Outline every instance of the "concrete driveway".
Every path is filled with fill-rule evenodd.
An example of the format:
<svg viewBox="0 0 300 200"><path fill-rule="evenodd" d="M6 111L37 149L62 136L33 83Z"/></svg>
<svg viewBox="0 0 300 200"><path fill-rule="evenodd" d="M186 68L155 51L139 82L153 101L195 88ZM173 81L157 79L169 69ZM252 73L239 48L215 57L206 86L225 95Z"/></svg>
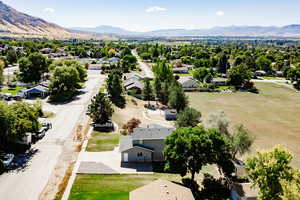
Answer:
<svg viewBox="0 0 300 200"><path fill-rule="evenodd" d="M101 76L99 71L88 71L88 80L82 90L82 94L75 100L69 103L63 104L54 104L44 103L44 109L55 113L55 117L49 120L53 125L53 129L47 132L46 136L32 147L38 151L27 164L27 167L18 171L13 171L0 176L0 199L11 200L37 200L40 194L46 185L57 162L59 157L62 152L63 146L67 138L73 137L74 129L86 111L86 108L91 99L99 90L106 76Z"/></svg>
<svg viewBox="0 0 300 200"><path fill-rule="evenodd" d="M127 164L121 163L121 153L118 152L118 148L115 148L114 151L104 152L81 152L78 158L79 163L77 167L78 167L77 173L98 174L105 174L109 173L114 174L140 174L138 173L146 174L153 173L152 170L152 165L150 164ZM99 166L98 171L94 169L98 166ZM110 173L107 168L112 169ZM93 173L90 173L91 169L93 170Z"/></svg>

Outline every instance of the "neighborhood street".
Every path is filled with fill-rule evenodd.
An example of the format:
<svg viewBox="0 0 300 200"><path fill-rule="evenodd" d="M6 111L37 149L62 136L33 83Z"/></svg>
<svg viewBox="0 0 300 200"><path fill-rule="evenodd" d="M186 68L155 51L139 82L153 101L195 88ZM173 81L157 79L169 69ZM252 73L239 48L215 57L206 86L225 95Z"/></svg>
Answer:
<svg viewBox="0 0 300 200"><path fill-rule="evenodd" d="M36 152L29 161L26 167L21 169L12 171L1 176L0 181L0 195L1 199L10 200L37 200L41 192L42 192L48 181L62 151L66 139L73 135L76 125L84 114L85 116L86 108L90 100L99 90L106 76L100 75L100 71L88 71L88 79L80 95L72 102L64 104L56 104L44 103L44 110L53 112L56 115L51 119L47 119L47 122L51 122L53 124L53 128L47 132L45 137L34 145L31 147L36 150Z"/></svg>
<svg viewBox="0 0 300 200"><path fill-rule="evenodd" d="M154 77L154 75L151 69L147 64L142 61L142 59L141 59L136 51L137 50L132 50L132 54L136 57L138 61L138 65L140 66L142 70L148 78L153 79Z"/></svg>

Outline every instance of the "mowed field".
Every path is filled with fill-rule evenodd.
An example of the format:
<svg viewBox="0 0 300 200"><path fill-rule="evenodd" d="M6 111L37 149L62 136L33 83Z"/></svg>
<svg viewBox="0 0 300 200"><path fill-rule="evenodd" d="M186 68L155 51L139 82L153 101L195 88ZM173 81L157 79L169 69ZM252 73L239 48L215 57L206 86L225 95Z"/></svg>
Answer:
<svg viewBox="0 0 300 200"><path fill-rule="evenodd" d="M255 83L260 92L259 94L245 93L241 92L235 93L186 93L189 97L191 106L202 112L202 120L205 122L210 113L218 111L225 111L226 115L231 121L231 128L235 125L242 124L250 130L252 135L256 138L252 153L254 153L256 149L268 149L273 147L274 145L281 144L287 147L294 155L293 166L300 168L300 93L286 87L273 83Z"/></svg>

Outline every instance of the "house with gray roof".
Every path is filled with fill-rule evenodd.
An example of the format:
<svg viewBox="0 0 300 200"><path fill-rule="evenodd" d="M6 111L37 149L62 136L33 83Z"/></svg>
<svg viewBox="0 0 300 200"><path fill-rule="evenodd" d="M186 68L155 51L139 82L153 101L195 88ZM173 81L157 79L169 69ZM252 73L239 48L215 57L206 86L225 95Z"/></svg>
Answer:
<svg viewBox="0 0 300 200"><path fill-rule="evenodd" d="M156 126L150 126L146 128L135 128L133 132L130 136L123 136L120 141L119 151L121 152L121 158L122 162L159 162L164 161L163 148L164 150L166 136L167 137L176 129L172 128L168 128Z"/></svg>

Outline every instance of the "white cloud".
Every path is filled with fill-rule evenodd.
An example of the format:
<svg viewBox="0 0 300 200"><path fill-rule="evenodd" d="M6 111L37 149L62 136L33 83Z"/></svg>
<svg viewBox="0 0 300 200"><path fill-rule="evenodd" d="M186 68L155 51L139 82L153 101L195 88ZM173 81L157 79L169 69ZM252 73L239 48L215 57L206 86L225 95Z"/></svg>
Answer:
<svg viewBox="0 0 300 200"><path fill-rule="evenodd" d="M152 6L154 7L150 7L146 9L146 12L164 12L168 10L165 8L160 7L156 6Z"/></svg>
<svg viewBox="0 0 300 200"><path fill-rule="evenodd" d="M55 11L55 9L51 8L46 8L42 11L49 13L54 13Z"/></svg>
<svg viewBox="0 0 300 200"><path fill-rule="evenodd" d="M220 16L224 16L226 14L222 11L219 11L215 13L217 14L215 15Z"/></svg>

